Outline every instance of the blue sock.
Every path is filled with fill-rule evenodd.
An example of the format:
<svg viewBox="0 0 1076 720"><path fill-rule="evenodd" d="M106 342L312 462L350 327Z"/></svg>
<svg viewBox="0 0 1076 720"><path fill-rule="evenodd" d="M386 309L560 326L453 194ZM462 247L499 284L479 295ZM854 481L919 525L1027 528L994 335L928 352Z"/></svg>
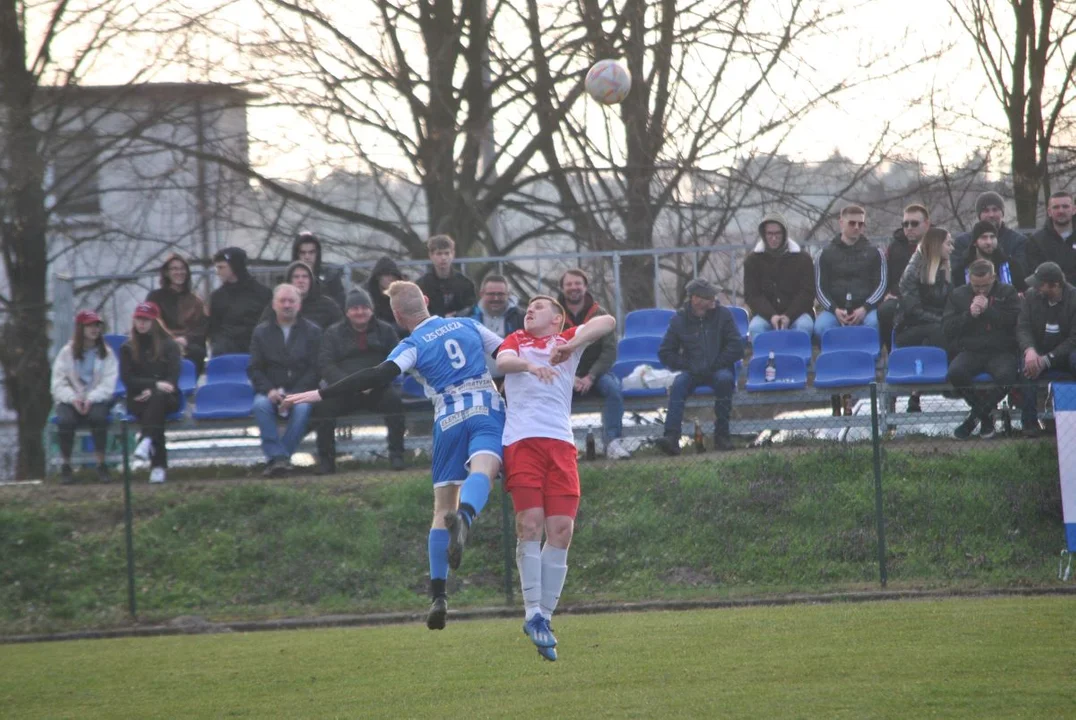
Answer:
<svg viewBox="0 0 1076 720"><path fill-rule="evenodd" d="M443 582L448 577L448 560L447 551L449 543L449 535L447 529L430 529L428 540L428 550L431 581L441 580Z"/></svg>
<svg viewBox="0 0 1076 720"><path fill-rule="evenodd" d="M470 525L479 515L487 502L490 491L490 478L485 474L474 472L467 477L462 486L460 494L460 510L464 515Z"/></svg>

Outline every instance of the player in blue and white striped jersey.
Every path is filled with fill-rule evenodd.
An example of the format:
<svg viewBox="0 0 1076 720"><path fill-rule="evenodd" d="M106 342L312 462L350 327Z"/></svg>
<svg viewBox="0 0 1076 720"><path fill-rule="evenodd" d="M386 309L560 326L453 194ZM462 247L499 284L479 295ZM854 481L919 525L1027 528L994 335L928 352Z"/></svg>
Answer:
<svg viewBox="0 0 1076 720"><path fill-rule="evenodd" d="M485 357L498 348L503 339L469 318L444 318L428 315L426 299L416 284L400 281L391 284L387 292L397 323L410 332L380 365L353 374L324 389L286 397L286 403L308 403L387 385L403 372L410 372L421 383L434 406L435 415L432 475L434 494L434 513L428 540L432 604L426 620L430 629L443 629L447 613L446 581L449 567L458 569L471 524L488 501L492 478L500 471L505 409L487 368Z"/></svg>

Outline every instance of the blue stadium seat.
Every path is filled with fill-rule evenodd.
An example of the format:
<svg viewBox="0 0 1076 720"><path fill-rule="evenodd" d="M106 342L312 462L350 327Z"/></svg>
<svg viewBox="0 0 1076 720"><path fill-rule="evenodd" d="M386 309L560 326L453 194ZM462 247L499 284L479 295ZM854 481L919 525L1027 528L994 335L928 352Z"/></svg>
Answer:
<svg viewBox="0 0 1076 720"><path fill-rule="evenodd" d="M243 418L251 416L254 397L254 391L249 382L222 381L204 385L195 392L195 408L192 414L193 419L224 419Z"/></svg>
<svg viewBox="0 0 1076 720"><path fill-rule="evenodd" d="M105 341L110 347L116 355L118 360L120 348L128 339L126 335L118 334L106 334L103 336Z"/></svg>
<svg viewBox="0 0 1076 720"><path fill-rule="evenodd" d="M643 362L653 365L659 362L657 352L661 342L659 338L652 336L637 336L633 337L626 337L619 342L617 348L617 361L632 361Z"/></svg>
<svg viewBox="0 0 1076 720"><path fill-rule="evenodd" d="M182 396L189 397L193 394L197 386L197 378L196 367L193 361L185 358L181 360L178 388Z"/></svg>
<svg viewBox="0 0 1076 720"><path fill-rule="evenodd" d="M895 349L889 354L886 384L941 384L947 382L948 358L945 349L929 346L910 346ZM915 360L922 362L923 369L920 375L915 374Z"/></svg>
<svg viewBox="0 0 1076 720"><path fill-rule="evenodd" d="M746 309L738 306L727 306L732 315L742 339L746 344L748 337L749 315Z"/></svg>
<svg viewBox="0 0 1076 720"><path fill-rule="evenodd" d="M870 353L854 350L836 350L838 351L822 352L815 361L815 369L814 386L820 388L850 387L868 385L876 380L875 360Z"/></svg>
<svg viewBox="0 0 1076 720"><path fill-rule="evenodd" d="M836 327L826 331L822 338L821 349L824 352L839 350L854 350L868 352L873 358L877 359L880 353L880 342L878 329L867 326L845 326L843 327Z"/></svg>
<svg viewBox="0 0 1076 720"><path fill-rule="evenodd" d="M748 366L746 389L750 392L766 392L796 390L803 390L806 386L806 365L801 357L792 355L775 355L775 361L777 376L774 382L765 382L765 367L769 358L761 356L753 357Z"/></svg>
<svg viewBox="0 0 1076 720"><path fill-rule="evenodd" d="M801 357L806 365L810 364L812 356L812 349L811 336L805 332L794 330L783 330L763 333L752 339L754 356L767 356L771 350L777 355L795 355Z"/></svg>
<svg viewBox="0 0 1076 720"><path fill-rule="evenodd" d="M635 337L663 337L676 311L669 309L643 309L629 312L625 318L623 334L624 338Z"/></svg>
<svg viewBox="0 0 1076 720"><path fill-rule="evenodd" d="M227 354L213 357L209 360L205 367L206 384L227 383L249 383L249 378L247 374L247 370L250 360L249 354Z"/></svg>
<svg viewBox="0 0 1076 720"><path fill-rule="evenodd" d="M649 365L656 369L662 369L663 367L656 359L652 360L640 359L618 359L611 368L611 372L623 381L637 367L641 365ZM637 389L624 389L622 393L624 397L650 397L663 396L667 393L665 388L641 388Z"/></svg>

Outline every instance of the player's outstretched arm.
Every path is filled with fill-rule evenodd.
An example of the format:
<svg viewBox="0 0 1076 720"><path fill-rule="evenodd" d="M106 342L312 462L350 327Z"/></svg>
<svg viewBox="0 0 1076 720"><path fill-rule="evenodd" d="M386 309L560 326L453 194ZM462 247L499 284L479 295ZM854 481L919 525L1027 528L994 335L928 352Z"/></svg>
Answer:
<svg viewBox="0 0 1076 720"><path fill-rule="evenodd" d="M552 383L555 376L554 371L549 367L539 365L527 361L514 352L503 350L496 356L496 367L500 372L505 374L529 372L537 377L543 382Z"/></svg>
<svg viewBox="0 0 1076 720"><path fill-rule="evenodd" d="M578 328L572 340L565 344L555 347L550 358L551 364L555 365L565 361L579 348L591 343L614 330L616 326L615 316L607 315L595 316Z"/></svg>
<svg viewBox="0 0 1076 720"><path fill-rule="evenodd" d="M386 361L375 367L358 371L347 376L323 389L288 396L287 401L293 404L313 403L323 399L343 396L348 394L359 393L372 389L388 385L401 373L401 369L395 362Z"/></svg>

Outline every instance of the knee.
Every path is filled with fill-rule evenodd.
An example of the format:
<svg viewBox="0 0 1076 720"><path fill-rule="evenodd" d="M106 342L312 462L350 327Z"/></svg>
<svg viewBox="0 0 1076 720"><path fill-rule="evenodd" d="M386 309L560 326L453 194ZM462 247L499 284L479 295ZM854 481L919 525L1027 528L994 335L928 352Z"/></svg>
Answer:
<svg viewBox="0 0 1076 720"><path fill-rule="evenodd" d="M875 310L872 310L865 315L863 323L864 326L878 328L879 322L879 311Z"/></svg>
<svg viewBox="0 0 1076 720"><path fill-rule="evenodd" d="M574 522L572 518L565 516L550 517L546 519L545 528L547 542L554 547L565 549L569 547L573 534L574 526Z"/></svg>
<svg viewBox="0 0 1076 720"><path fill-rule="evenodd" d="M750 335L755 336L764 333L773 329L770 322L766 319L759 315L755 315L750 321L748 329Z"/></svg>
<svg viewBox="0 0 1076 720"><path fill-rule="evenodd" d="M252 406L252 411L257 414L271 414L275 413L275 406L269 399L267 395L259 394L255 396Z"/></svg>
<svg viewBox="0 0 1076 720"><path fill-rule="evenodd" d="M542 508L533 508L518 513L516 517L516 530L517 538L524 541L541 541L544 518Z"/></svg>
<svg viewBox="0 0 1076 720"><path fill-rule="evenodd" d="M674 379L670 389L670 396L674 396L681 400L689 394L691 387L691 377L688 372L684 371L678 374Z"/></svg>
<svg viewBox="0 0 1076 720"><path fill-rule="evenodd" d="M733 371L726 369L721 369L715 373L713 380L714 383L713 388L717 393L726 394L730 394L733 390L735 379Z"/></svg>

